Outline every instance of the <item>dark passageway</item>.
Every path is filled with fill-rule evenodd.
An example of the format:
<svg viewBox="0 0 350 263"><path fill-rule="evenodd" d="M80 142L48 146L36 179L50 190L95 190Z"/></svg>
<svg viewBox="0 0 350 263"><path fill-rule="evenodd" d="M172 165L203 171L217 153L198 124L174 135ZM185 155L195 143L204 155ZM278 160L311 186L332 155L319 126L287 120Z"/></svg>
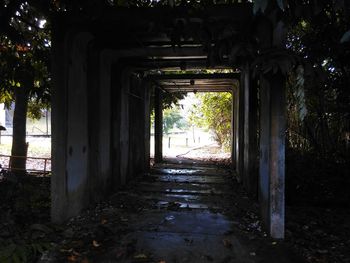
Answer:
<svg viewBox="0 0 350 263"><path fill-rule="evenodd" d="M217 6L192 13L187 8L133 9L116 9L95 21L76 20L74 16L61 16L63 23L56 23L53 53L54 69L52 145L53 153L52 199L51 216L54 223L62 223L81 214L88 207L111 198L112 205L110 213L115 215L106 219L112 229L121 228L117 235L110 235L113 241L103 253L98 253L96 262L134 261L153 256L157 262L203 262L208 261L229 262L285 262L291 258L283 248L266 238L284 239L284 148L285 109L284 77L278 72L272 76L254 79L252 69L247 61L230 62L226 53L215 48L215 41L220 44L223 38L215 33L218 28L225 30L231 26L243 37L255 34L251 4L241 4L231 7ZM230 129L231 139L231 166L229 170L212 167L162 167L162 148L163 108L165 97L175 91L186 92L232 92ZM174 44L174 40L168 33L177 34L186 19L190 25L205 33L211 31L212 39L205 44L195 37L183 43ZM150 113L152 109L151 94L154 94L155 130L155 166L150 170ZM271 25L264 24L259 36L264 46L272 47ZM259 195L259 208L249 200L256 200ZM138 175L151 173L137 181ZM258 110L262 124L258 126ZM244 194L240 187L244 187L248 194ZM258 108L258 90L260 99Z"/></svg>

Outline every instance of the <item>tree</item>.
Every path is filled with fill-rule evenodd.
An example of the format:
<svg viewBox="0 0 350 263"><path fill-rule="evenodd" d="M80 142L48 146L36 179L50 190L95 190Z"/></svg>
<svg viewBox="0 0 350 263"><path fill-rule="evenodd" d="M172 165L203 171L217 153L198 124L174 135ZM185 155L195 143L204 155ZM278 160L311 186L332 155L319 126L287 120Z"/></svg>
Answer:
<svg viewBox="0 0 350 263"><path fill-rule="evenodd" d="M196 96L199 101L197 105L194 105L194 109L190 115L190 122L200 127L207 128L213 132L215 141L222 147L228 147L230 143L231 131L231 113L232 97L231 93L225 92L217 93L219 92L209 92L207 93L197 93Z"/></svg>
<svg viewBox="0 0 350 263"><path fill-rule="evenodd" d="M11 19L10 24L12 29L16 29L16 34L2 35L0 39L0 46L1 50L0 57L1 68L0 71L0 86L1 98L8 106L10 101L15 101L15 105L13 121L13 140L11 154L13 156L10 160L13 171L19 174L25 171L25 160L27 150L26 137L26 121L29 99L36 100L47 103L50 97L49 88L49 82L50 80L48 67L49 61L50 44L49 31L44 30L43 25L44 20L40 20L40 14L37 14L33 8L26 3L21 3L17 8L16 15Z"/></svg>
<svg viewBox="0 0 350 263"><path fill-rule="evenodd" d="M163 132L166 134L168 134L171 128L172 129L176 124L176 127L181 129L182 128L186 127L186 123L182 116L181 115L177 106L173 106L172 108L167 108L163 110Z"/></svg>

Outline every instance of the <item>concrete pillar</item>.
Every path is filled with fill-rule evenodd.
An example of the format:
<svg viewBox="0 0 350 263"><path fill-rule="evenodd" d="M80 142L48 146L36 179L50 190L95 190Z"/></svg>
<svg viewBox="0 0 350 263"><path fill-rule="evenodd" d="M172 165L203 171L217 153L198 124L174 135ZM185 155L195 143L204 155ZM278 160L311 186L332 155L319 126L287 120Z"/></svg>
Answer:
<svg viewBox="0 0 350 263"><path fill-rule="evenodd" d="M285 109L286 105L285 92L285 78L279 74L261 78L260 95L260 154L259 199L263 221L272 238L284 238L285 212L285 199L284 195L285 187L284 183L285 179Z"/></svg>
<svg viewBox="0 0 350 263"><path fill-rule="evenodd" d="M128 96L129 94L129 115L130 119L129 130L130 135L129 136L129 174L128 178L132 178L136 176L145 171L145 154L146 148L145 137L146 117L145 110L146 110L145 103L145 88L143 84L142 77L138 74L132 72L131 77L130 86Z"/></svg>
<svg viewBox="0 0 350 263"><path fill-rule="evenodd" d="M112 113L111 88L111 66L106 57L104 56L99 56L99 62L98 60L99 69L98 67L99 75L99 87L98 91L99 97L98 105L99 109L98 119L95 124L98 126L98 132L97 136L98 144L98 166L99 164L98 172L100 191L104 191L104 195L106 195L106 190L112 188L112 143L112 136L111 132L112 130L111 117Z"/></svg>
<svg viewBox="0 0 350 263"><path fill-rule="evenodd" d="M242 72L242 85L244 88L243 98L244 102L244 124L242 128L244 136L243 159L243 184L245 188L250 195L255 198L257 197L257 184L258 180L257 165L257 149L258 151L257 142L257 87L256 83L252 78L250 72L249 66L250 65L246 64Z"/></svg>
<svg viewBox="0 0 350 263"><path fill-rule="evenodd" d="M144 116L145 120L144 125L144 164L145 172L149 171L150 167L150 133L151 121L150 117L151 111L150 107L151 91L151 86L150 82L147 82L143 81L144 101Z"/></svg>
<svg viewBox="0 0 350 263"><path fill-rule="evenodd" d="M119 173L120 183L122 186L126 184L128 179L129 171L129 149L130 151L129 142L130 144L129 137L130 133L129 132L130 117L129 112L130 109L129 104L130 103L129 98L129 94L128 96L130 85L130 70L124 69L121 75L121 85L119 88L119 114L119 121L120 119L119 127L120 131L119 132Z"/></svg>
<svg viewBox="0 0 350 263"><path fill-rule="evenodd" d="M231 92L232 96L231 105L231 164L232 170L236 170L236 131L235 122L236 116L235 118L236 96L236 92L237 94L236 88L233 88Z"/></svg>
<svg viewBox="0 0 350 263"><path fill-rule="evenodd" d="M233 106L234 106L233 110L234 136L235 140L234 141L234 149L235 155L234 153L235 163L235 170L238 177L238 181L241 181L241 175L239 172L239 156L240 150L239 152L240 146L240 114L239 116L240 101L239 96L240 98L240 89L238 86L235 90L233 99L234 101ZM241 83L239 83L240 87Z"/></svg>
<svg viewBox="0 0 350 263"><path fill-rule="evenodd" d="M52 101L52 177L51 181L52 205L51 215L54 222L62 222L68 218L76 215L89 204L89 188L88 184L89 170L88 107L87 71L88 51L88 45L92 39L92 34L81 32L73 32L65 35L65 37L59 38L55 35L53 47L53 78Z"/></svg>
<svg viewBox="0 0 350 263"><path fill-rule="evenodd" d="M114 190L118 189L122 186L126 184L129 172L129 134L130 136L129 127L130 122L129 115L129 99L130 71L117 63L112 65L111 82L112 90L111 88L112 112L112 136L113 148L112 152L113 186Z"/></svg>
<svg viewBox="0 0 350 263"><path fill-rule="evenodd" d="M238 145L237 154L237 172L241 181L245 180L244 179L243 175L244 175L244 139L245 138L244 133L244 121L245 107L244 105L245 101L244 92L245 94L244 78L245 74L241 74L241 78L237 100L237 141Z"/></svg>
<svg viewBox="0 0 350 263"><path fill-rule="evenodd" d="M90 194L91 202L96 202L102 200L105 196L111 192L112 188L111 179L112 175L111 168L111 80L111 68L110 63L107 62L105 57L101 54L100 50L91 45L89 53L88 70L88 86L89 90L88 97L89 135L89 171L91 175L89 178Z"/></svg>
<svg viewBox="0 0 350 263"><path fill-rule="evenodd" d="M155 152L154 156L156 164L157 163L162 162L163 156L162 150L163 144L162 146L163 134L163 113L162 96L162 92L163 91L156 87L155 92L155 98L154 102L155 112L155 140Z"/></svg>

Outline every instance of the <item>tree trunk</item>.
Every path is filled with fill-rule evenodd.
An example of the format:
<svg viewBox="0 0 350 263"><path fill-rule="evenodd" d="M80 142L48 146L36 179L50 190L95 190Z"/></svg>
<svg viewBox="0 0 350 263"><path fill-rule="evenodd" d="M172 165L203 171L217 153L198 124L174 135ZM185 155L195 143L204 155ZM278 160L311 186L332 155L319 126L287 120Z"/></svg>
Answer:
<svg viewBox="0 0 350 263"><path fill-rule="evenodd" d="M27 145L26 140L26 122L28 103L28 99L29 95L27 90L25 87L15 88L15 106L13 120L13 137L11 154L12 156L10 161L11 165L11 171L17 175L21 175L25 174L26 168Z"/></svg>

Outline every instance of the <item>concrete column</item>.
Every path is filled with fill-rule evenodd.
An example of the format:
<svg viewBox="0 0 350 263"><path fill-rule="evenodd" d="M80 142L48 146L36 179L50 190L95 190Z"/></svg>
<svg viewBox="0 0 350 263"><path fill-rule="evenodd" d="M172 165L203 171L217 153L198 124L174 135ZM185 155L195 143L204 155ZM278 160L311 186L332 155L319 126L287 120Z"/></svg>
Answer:
<svg viewBox="0 0 350 263"><path fill-rule="evenodd" d="M155 140L155 152L154 156L156 164L157 163L162 162L163 156L162 150L163 130L163 113L162 96L162 92L163 91L156 87L155 92L155 98L154 102L155 112Z"/></svg>
<svg viewBox="0 0 350 263"><path fill-rule="evenodd" d="M253 197L257 197L257 183L258 179L257 166L257 103L257 86L255 81L251 78L250 71L248 63L244 68L242 75L242 85L244 88L244 120L243 131L244 137L243 160L243 184L248 193Z"/></svg>
<svg viewBox="0 0 350 263"><path fill-rule="evenodd" d="M145 120L144 125L144 150L145 148L144 157L144 164L145 172L149 171L150 167L150 131L151 121L150 117L151 111L150 107L151 91L151 86L149 82L147 82L143 81L144 95L144 116Z"/></svg>
<svg viewBox="0 0 350 263"><path fill-rule="evenodd" d="M239 162L240 136L240 131L239 133L240 125L239 127L240 121L239 109L240 107L240 102L239 98L240 94L240 89L238 86L235 90L233 100L234 100L233 107L234 105L233 112L234 134L234 138L235 138L234 142L234 146L235 170L238 177L238 180L241 181L241 175L239 172ZM241 85L241 83L238 84Z"/></svg>
<svg viewBox="0 0 350 263"><path fill-rule="evenodd" d="M285 93L285 78L279 74L261 78L260 95L260 158L259 199L263 221L272 238L284 238L285 214L285 199L284 195L285 187L284 183L285 179L285 109L286 104Z"/></svg>
<svg viewBox="0 0 350 263"><path fill-rule="evenodd" d="M105 196L111 192L112 188L111 145L111 71L111 65L101 51L93 45L91 45L89 53L88 70L88 84L89 92L88 96L89 136L89 169L91 176L89 176L90 196L91 202L96 202L102 200Z"/></svg>
<svg viewBox="0 0 350 263"><path fill-rule="evenodd" d="M241 78L237 100L238 100L237 107L238 108L237 113L237 134L238 132L237 141L238 145L237 154L237 172L241 181L245 180L244 179L244 172L243 174L244 168L244 137L245 139L244 132L244 118L245 110L244 106L245 100L244 93L245 95L245 88L244 83L245 83L244 79L245 75L241 73Z"/></svg>
<svg viewBox="0 0 350 263"><path fill-rule="evenodd" d="M143 84L142 78L139 74L133 73L131 75L130 87L128 95L129 95L129 114L130 118L129 131L130 132L129 139L129 165L129 178L132 178L136 176L145 171L145 143L145 128L146 124L145 107L145 88Z"/></svg>
<svg viewBox="0 0 350 263"><path fill-rule="evenodd" d="M100 177L99 181L102 186L100 190L104 189L106 195L106 189L111 189L112 175L112 153L111 117L112 113L111 86L111 64L107 60L106 56L100 56L99 63L99 91L98 89L99 97L99 117L97 121L97 125L99 126L98 141L99 170L98 176Z"/></svg>
<svg viewBox="0 0 350 263"><path fill-rule="evenodd" d="M89 204L89 188L88 183L89 171L88 158L89 160L88 105L87 70L88 52L88 45L92 39L92 34L81 32L73 32L67 34L61 39L55 38L53 48L53 79L52 102L52 169L53 173L51 183L52 191L52 220L55 222L62 222L68 218L76 215Z"/></svg>
<svg viewBox="0 0 350 263"><path fill-rule="evenodd" d="M236 116L235 118L236 96L236 92L237 94L236 88L233 88L231 92L232 96L231 107L231 158L232 170L235 170L236 168L236 137L235 130L236 132L235 122Z"/></svg>
<svg viewBox="0 0 350 263"><path fill-rule="evenodd" d="M130 117L129 112L130 108L129 106L130 102L128 93L130 88L130 70L124 69L121 76L121 84L119 92L120 99L119 102L120 109L119 116L120 123L119 124L119 143L120 141L119 156L120 161L119 164L119 171L120 181L121 185L126 185L129 173L129 152L130 148L129 146L130 132L129 128L130 122Z"/></svg>
<svg viewBox="0 0 350 263"><path fill-rule="evenodd" d="M113 148L112 152L113 180L113 188L116 190L125 185L128 177L129 159L129 134L130 136L129 127L130 122L129 115L129 90L130 72L121 65L117 63L112 65L111 82L112 87L111 91L112 123L112 134Z"/></svg>

